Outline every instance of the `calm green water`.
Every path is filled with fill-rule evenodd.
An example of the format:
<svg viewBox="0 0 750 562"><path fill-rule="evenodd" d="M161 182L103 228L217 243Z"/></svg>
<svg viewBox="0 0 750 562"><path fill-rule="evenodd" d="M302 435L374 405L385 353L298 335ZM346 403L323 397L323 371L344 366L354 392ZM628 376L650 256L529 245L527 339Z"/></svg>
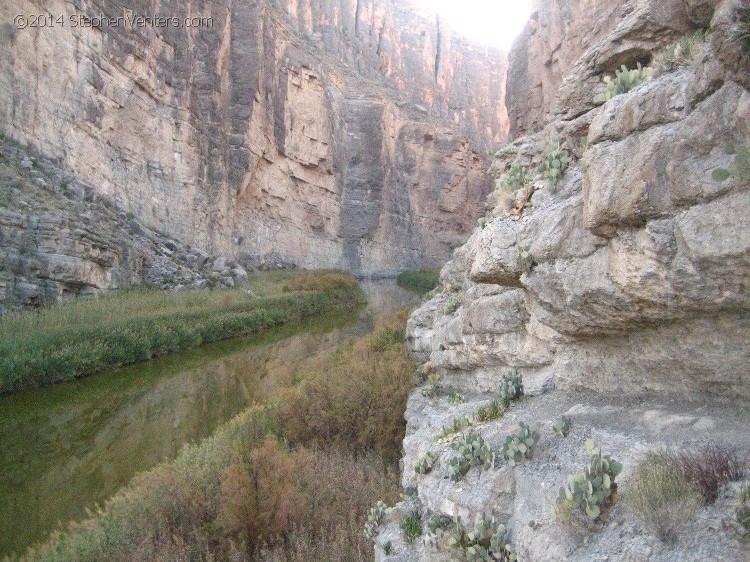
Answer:
<svg viewBox="0 0 750 562"><path fill-rule="evenodd" d="M216 428L253 403L263 403L281 378L289 375L296 365L313 355L334 349L353 338L370 332L378 316L414 303L417 297L389 282L363 283L368 299L368 309L358 314L334 317L277 330L254 342L238 340L209 345L192 352L22 394L0 398L0 555L23 551L29 545L45 538L49 533L85 516L86 510L104 502L137 473L176 456L183 445L209 436Z"/></svg>

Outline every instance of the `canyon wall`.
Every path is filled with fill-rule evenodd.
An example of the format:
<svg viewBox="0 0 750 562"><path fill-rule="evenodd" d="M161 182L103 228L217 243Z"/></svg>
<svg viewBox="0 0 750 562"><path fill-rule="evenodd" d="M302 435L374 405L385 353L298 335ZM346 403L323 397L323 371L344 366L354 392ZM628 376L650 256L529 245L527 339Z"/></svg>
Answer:
<svg viewBox="0 0 750 562"><path fill-rule="evenodd" d="M679 560L742 559L747 547L740 542L734 511L739 485L723 488L721 499L684 524L674 544L664 545L623 499L600 518L573 527L556 513L557 491L586 466L585 439L590 438L625 466L618 480L620 498L626 498L634 471L648 451L679 447L692 455L701 445L717 440L749 452L750 346L750 58L738 0L634 0L599 3L546 1L510 55L508 107L514 141L497 152L491 169L498 178L489 213L441 272L441 286L409 319L406 340L424 364L420 374L431 379L409 397L402 482L412 497L396 507L376 541L376 559L383 560L387 542L400 560L449 560L448 546L435 534L414 547L400 537L397 522L417 508L428 518L459 516L468 529L482 513L505 525L520 560ZM454 447L470 430L479 432L492 452L492 462L472 464L464 478L449 480L458 455L472 447ZM502 445L524 420L540 435L533 457L518 467L504 459ZM638 62L653 69L639 86L606 99L603 78L623 64L633 69ZM526 397L489 415L505 377L514 372L521 376ZM558 146L567 150L572 161L558 182L544 175L542 167ZM554 434L552 424L567 415L574 429L567 439ZM543 34L563 14L577 14L575 23ZM433 456L430 472L414 468L428 451ZM527 182L517 173L525 167Z"/></svg>
<svg viewBox="0 0 750 562"><path fill-rule="evenodd" d="M335 0L308 3L296 0L155 2L26 1L0 4L0 121L4 134L57 162L97 196L104 197L146 226L209 254L251 264L280 260L304 267L341 267L363 275L391 274L405 269L442 264L480 216L491 183L486 174L488 152L506 139L508 123L504 107L505 55L469 44L433 16L413 10L410 4L375 0ZM168 26L129 27L124 20L132 15L211 18L202 27ZM53 19L43 28L17 29L15 15L49 14ZM84 14L96 25L80 25ZM98 21L102 15L117 22Z"/></svg>

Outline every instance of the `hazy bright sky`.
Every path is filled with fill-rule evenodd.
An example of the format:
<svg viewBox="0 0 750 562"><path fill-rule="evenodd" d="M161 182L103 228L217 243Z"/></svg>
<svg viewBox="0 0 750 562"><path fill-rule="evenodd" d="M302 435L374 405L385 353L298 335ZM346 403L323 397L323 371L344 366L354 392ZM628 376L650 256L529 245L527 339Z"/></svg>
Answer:
<svg viewBox="0 0 750 562"><path fill-rule="evenodd" d="M476 41L498 47L508 49L527 21L531 11L532 0L421 0L425 6L434 11L438 11L444 21L461 34Z"/></svg>

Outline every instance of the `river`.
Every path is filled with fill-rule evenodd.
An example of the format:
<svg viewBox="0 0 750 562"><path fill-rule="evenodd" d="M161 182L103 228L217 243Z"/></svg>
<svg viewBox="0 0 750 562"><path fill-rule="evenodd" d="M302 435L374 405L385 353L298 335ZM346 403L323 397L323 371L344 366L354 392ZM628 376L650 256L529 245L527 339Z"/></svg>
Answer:
<svg viewBox="0 0 750 562"><path fill-rule="evenodd" d="M53 530L66 527L68 522L85 517L86 512L101 504L138 473L175 457L184 444L200 441L249 405L263 403L271 390L304 359L336 348L371 331L378 318L397 309L415 304L419 297L398 287L394 281L370 281L361 283L368 297L368 306L360 312L275 330L259 340L232 340L204 346L193 351L38 390L0 398L0 556L22 550L48 536Z"/></svg>

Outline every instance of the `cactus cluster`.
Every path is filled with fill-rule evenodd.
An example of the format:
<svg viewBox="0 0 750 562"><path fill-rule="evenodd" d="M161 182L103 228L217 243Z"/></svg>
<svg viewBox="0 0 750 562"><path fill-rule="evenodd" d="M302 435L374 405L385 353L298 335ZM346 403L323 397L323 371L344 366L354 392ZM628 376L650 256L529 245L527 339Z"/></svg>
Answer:
<svg viewBox="0 0 750 562"><path fill-rule="evenodd" d="M422 396L429 398L434 398L439 394L443 387L442 379L439 375L432 373L434 374L429 375L427 381L426 385L421 389Z"/></svg>
<svg viewBox="0 0 750 562"><path fill-rule="evenodd" d="M507 408L511 401L522 397L524 393L522 378L517 369L503 376L498 392L500 398L503 402L504 406Z"/></svg>
<svg viewBox="0 0 750 562"><path fill-rule="evenodd" d="M437 529L437 538L440 544L449 551L451 560L471 562L488 562L492 561L513 562L517 560L515 551L509 541L509 535L505 525L497 524L494 517L483 514L476 517L472 529L467 529L459 517L445 530Z"/></svg>
<svg viewBox="0 0 750 562"><path fill-rule="evenodd" d="M532 432L529 426L523 422L519 422L519 428L515 433L508 436L502 448L502 454L511 467L518 465L533 457L533 453L536 445L540 437L538 432Z"/></svg>
<svg viewBox="0 0 750 562"><path fill-rule="evenodd" d="M558 500L558 508L560 513L577 512L585 513L592 521L600 518L603 508L607 506L616 487L615 478L622 472L622 465L608 456L603 456L601 452L592 439L587 439L586 448L590 455L590 466L582 473L569 476L567 486L560 488Z"/></svg>
<svg viewBox="0 0 750 562"><path fill-rule="evenodd" d="M563 148L559 141L554 145L550 146L545 153L545 157L541 165L539 170L545 179L555 186L561 180L565 172L572 160L570 153L567 149Z"/></svg>
<svg viewBox="0 0 750 562"><path fill-rule="evenodd" d="M570 433L573 427L572 419L568 416L562 416L560 420L556 421L553 425L553 429L556 434L562 437L567 437Z"/></svg>
<svg viewBox="0 0 750 562"><path fill-rule="evenodd" d="M493 400L489 405L480 407L474 414L474 418L477 422L482 423L492 421L500 418L505 413L505 409L498 400Z"/></svg>
<svg viewBox="0 0 750 562"><path fill-rule="evenodd" d="M379 533L381 525L386 515L390 513L391 509L386 506L381 500L376 505L368 511L367 518L364 529L364 535L369 539L374 541Z"/></svg>
<svg viewBox="0 0 750 562"><path fill-rule="evenodd" d="M602 101L606 102L618 95L626 93L632 90L641 84L651 76L652 70L648 67L643 67L639 62L637 68L629 70L624 64L621 69L616 71L614 79L609 76L604 77L605 90L601 98Z"/></svg>
<svg viewBox="0 0 750 562"><path fill-rule="evenodd" d="M427 474L432 470L434 463L436 459L436 455L431 452L424 452L419 455L418 460L414 467L415 472L422 475Z"/></svg>
<svg viewBox="0 0 750 562"><path fill-rule="evenodd" d="M509 193L513 193L532 182L532 175L530 169L517 163L512 163L501 183L502 188Z"/></svg>
<svg viewBox="0 0 750 562"><path fill-rule="evenodd" d="M462 479L471 468L475 466L486 467L492 464L492 452L481 435L472 429L451 447L459 454L452 458L449 465L449 474L452 481L456 482Z"/></svg>
<svg viewBox="0 0 750 562"><path fill-rule="evenodd" d="M462 404L466 402L467 401L464 395L461 394L457 392L452 392L448 397L448 402L451 404Z"/></svg>
<svg viewBox="0 0 750 562"><path fill-rule="evenodd" d="M443 426L442 431L438 436L437 439L440 440L460 432L469 427L473 425L472 419L468 416L462 416L464 417L455 418L449 426Z"/></svg>

